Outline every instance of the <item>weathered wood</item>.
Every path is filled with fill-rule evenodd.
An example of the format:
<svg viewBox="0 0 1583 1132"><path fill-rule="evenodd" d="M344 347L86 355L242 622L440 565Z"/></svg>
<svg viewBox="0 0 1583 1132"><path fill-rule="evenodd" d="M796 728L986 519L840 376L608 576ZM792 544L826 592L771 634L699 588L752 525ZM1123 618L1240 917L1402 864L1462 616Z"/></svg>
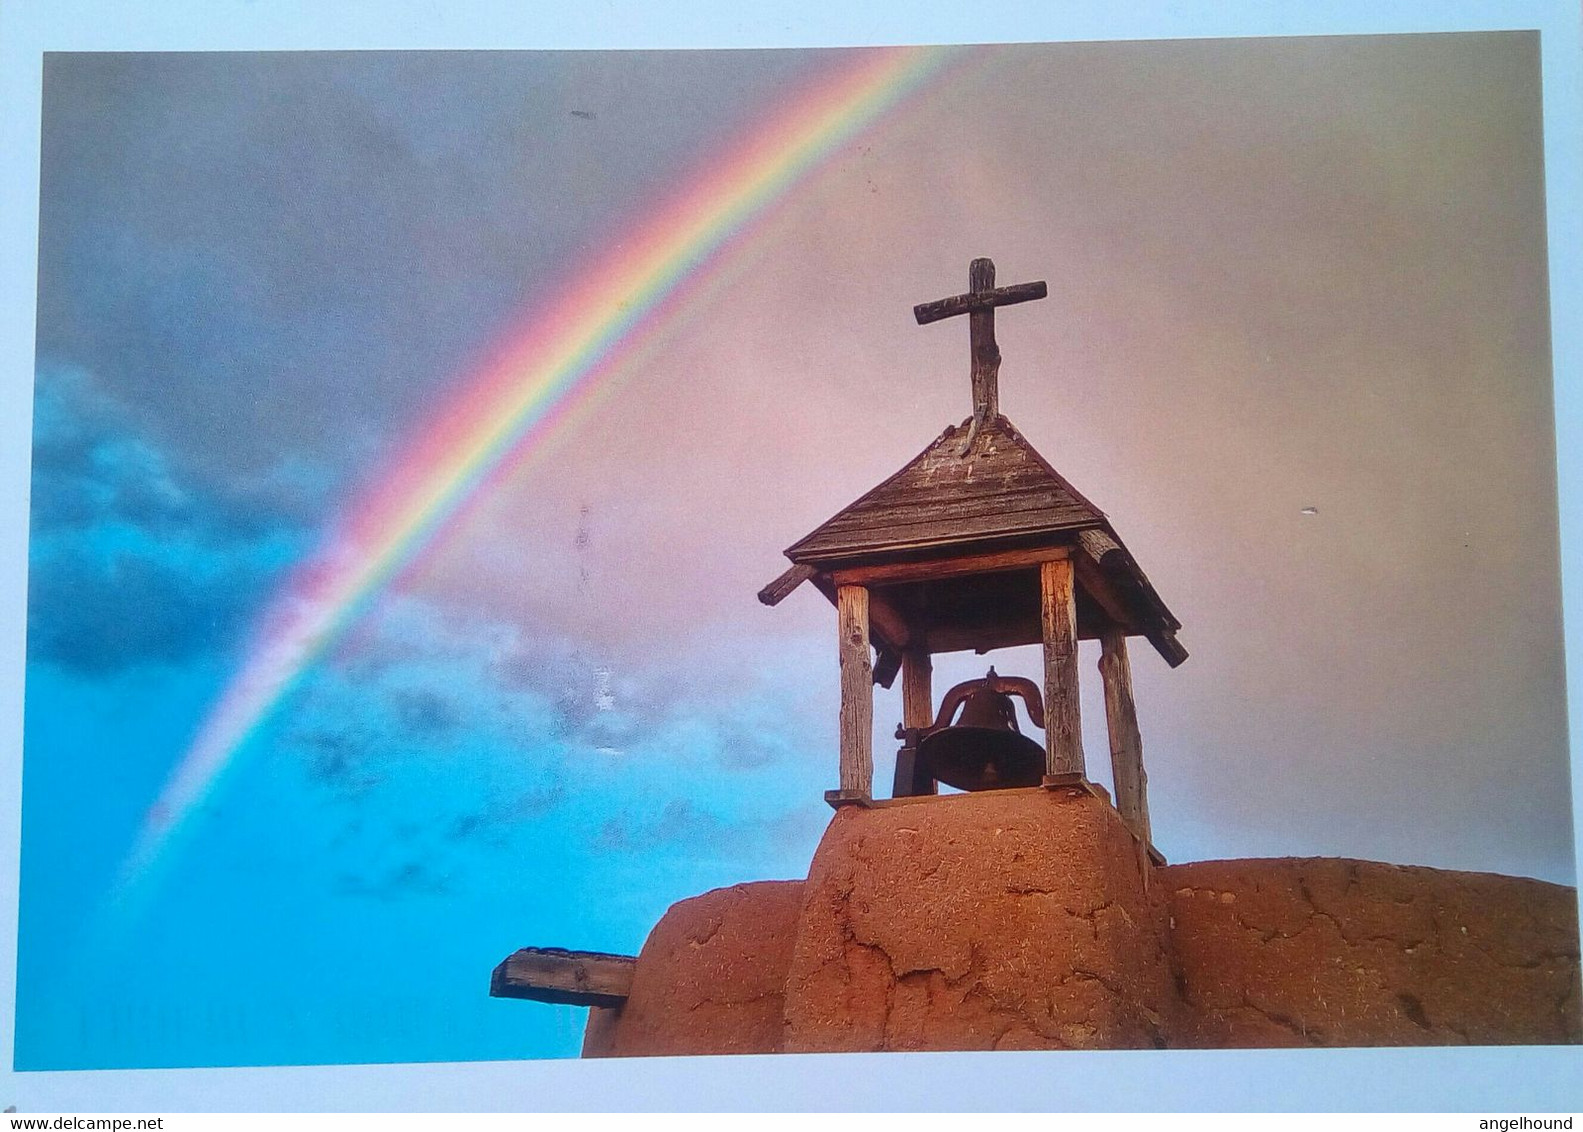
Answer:
<svg viewBox="0 0 1583 1132"><path fill-rule="evenodd" d="M1125 599L1116 589L1086 545L1080 542L1076 552L1072 556L1078 582L1084 591L1101 609L1112 622L1124 626L1130 626L1134 620L1134 616ZM1091 532L1080 532L1080 536Z"/></svg>
<svg viewBox="0 0 1583 1132"><path fill-rule="evenodd" d="M927 728L933 724L932 694L932 658L926 648L914 646L902 654L902 672L903 728ZM925 780L916 773L916 749L905 745L898 753L892 796L909 796L937 793L938 786L932 778Z"/></svg>
<svg viewBox="0 0 1583 1132"><path fill-rule="evenodd" d="M1176 640L1175 631L1180 625L1125 547L1104 530L1092 529L1078 532L1075 561L1085 590L1112 620L1126 627L1130 634L1142 633L1172 668L1177 667L1187 659L1189 652Z"/></svg>
<svg viewBox="0 0 1583 1132"><path fill-rule="evenodd" d="M919 761L917 749L912 745L905 745L898 750L893 780L892 798L912 797L934 794L938 792L938 784L931 778L926 779L918 773Z"/></svg>
<svg viewBox="0 0 1583 1132"><path fill-rule="evenodd" d="M924 561L888 563L833 571L831 576L836 585L871 585L910 581L941 579L999 571L1031 568L1048 561L1067 558L1068 550L1063 546L1047 547L965 555Z"/></svg>
<svg viewBox="0 0 1583 1132"><path fill-rule="evenodd" d="M1043 636L1047 775L1086 774L1081 732L1078 682L1078 647L1073 566L1067 558L1041 564L1041 617Z"/></svg>
<svg viewBox="0 0 1583 1132"><path fill-rule="evenodd" d="M869 593L869 622L872 631L898 652L904 651L912 642L910 628L901 613L880 594ZM837 584L854 584L840 579L834 579Z"/></svg>
<svg viewBox="0 0 1583 1132"><path fill-rule="evenodd" d="M878 656L875 663L875 683L889 688L900 665L900 652L912 642L913 635L907 619L895 606L886 601L877 593L870 591L869 628L870 642ZM813 584L825 595L832 605L836 605L838 584L832 575L820 571L814 575Z"/></svg>
<svg viewBox="0 0 1583 1132"><path fill-rule="evenodd" d="M1143 765L1141 736L1138 727L1125 631L1117 626L1111 626L1101 636L1102 654L1099 663L1103 686L1116 805L1123 819L1138 837L1147 844L1151 839L1146 792L1147 777Z"/></svg>
<svg viewBox="0 0 1583 1132"><path fill-rule="evenodd" d="M950 427L899 472L845 508L786 551L797 562L830 563L872 553L905 552L932 546L949 546L1006 538L1030 538L1102 525L1105 516L1043 461L1004 416L986 420L971 459L962 459L957 455L971 424Z"/></svg>
<svg viewBox="0 0 1583 1132"><path fill-rule="evenodd" d="M973 413L967 434L955 451L958 459L968 454L985 425L999 416L998 371L1001 359L994 331L994 309L998 307L1044 298L1048 291L1043 281L998 289L994 288L995 270L993 262L985 257L970 262L968 293L914 307L915 317L920 325L965 313L969 315Z"/></svg>
<svg viewBox="0 0 1583 1132"><path fill-rule="evenodd" d="M768 606L775 606L799 586L813 577L817 572L816 568L803 562L793 565L765 587L758 592L758 600Z"/></svg>
<svg viewBox="0 0 1583 1132"><path fill-rule="evenodd" d="M884 645L876 644L872 679L875 686L890 689L902 665L902 653Z"/></svg>
<svg viewBox="0 0 1583 1132"><path fill-rule="evenodd" d="M937 654L971 651L981 655L997 650L1039 644L1043 641L1042 622L1032 618L1025 620L1006 618L965 625L943 625L930 629L928 636L928 647L932 653ZM1078 636L1079 640L1099 640L1103 629L1096 624L1084 625L1080 620Z"/></svg>
<svg viewBox="0 0 1583 1132"><path fill-rule="evenodd" d="M826 803L836 810L849 806L856 806L864 808L872 806L874 801L867 792L838 790L825 790L824 795Z"/></svg>
<svg viewBox="0 0 1583 1132"><path fill-rule="evenodd" d="M869 592L864 586L845 584L837 587L840 679L839 742L840 772L840 795L872 797L872 732L873 700L869 634Z"/></svg>
<svg viewBox="0 0 1583 1132"><path fill-rule="evenodd" d="M624 1003L630 991L636 959L631 956L556 948L524 948L512 954L493 970L490 986L490 996L526 999L550 1003L586 1006L618 1006Z"/></svg>
<svg viewBox="0 0 1583 1132"><path fill-rule="evenodd" d="M1102 562L1107 554L1121 549L1120 544L1105 531L1097 528L1079 532L1077 539L1078 544L1097 564Z"/></svg>
<svg viewBox="0 0 1583 1132"><path fill-rule="evenodd" d="M1165 605L1128 550L1106 531L1094 529L1081 532L1077 535L1079 547L1098 564L1103 574L1112 581L1125 600L1142 614L1142 618L1173 633L1182 626Z"/></svg>
<svg viewBox="0 0 1583 1132"><path fill-rule="evenodd" d="M959 455L965 454L985 422L999 415L998 392L998 371L1001 359L994 332L994 264L988 258L979 258L970 262L969 291L979 300L972 305L970 316L971 383L974 427L959 450ZM1018 301L1008 295L1001 300L1007 302Z"/></svg>
<svg viewBox="0 0 1583 1132"><path fill-rule="evenodd" d="M903 727L927 728L933 723L932 690L932 659L928 651L922 648L910 648L902 654L902 668Z"/></svg>
<svg viewBox="0 0 1583 1132"><path fill-rule="evenodd" d="M1173 630L1150 631L1147 638L1172 668L1177 667L1187 659L1190 654L1178 641Z"/></svg>
<svg viewBox="0 0 1583 1132"><path fill-rule="evenodd" d="M1043 638L1040 622L1030 619L1004 619L961 626L942 625L930 629L928 636L928 645L932 653L940 654L971 650L980 654L1000 649L1040 643Z"/></svg>
<svg viewBox="0 0 1583 1132"><path fill-rule="evenodd" d="M1015 304L1047 298L1047 281L1036 281L998 288L985 292L969 293L915 305L914 312L917 323L922 325L982 309Z"/></svg>

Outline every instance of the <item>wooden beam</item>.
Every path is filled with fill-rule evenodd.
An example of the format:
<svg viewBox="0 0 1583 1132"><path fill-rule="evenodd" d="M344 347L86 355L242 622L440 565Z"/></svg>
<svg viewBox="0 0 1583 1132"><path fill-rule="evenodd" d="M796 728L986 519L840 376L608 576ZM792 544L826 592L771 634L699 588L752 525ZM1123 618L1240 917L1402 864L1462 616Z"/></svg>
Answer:
<svg viewBox="0 0 1583 1132"><path fill-rule="evenodd" d="M870 591L870 642L879 656L875 669L875 682L889 689L899 666L901 652L911 641L913 635L905 617L876 593ZM837 587L829 574L815 573L812 582L828 599L832 605L837 605ZM901 640L893 639L892 632Z"/></svg>
<svg viewBox="0 0 1583 1132"><path fill-rule="evenodd" d="M1174 631L1161 630L1149 633L1147 638L1150 642L1172 668L1177 667L1187 659L1189 654L1176 638Z"/></svg>
<svg viewBox="0 0 1583 1132"><path fill-rule="evenodd" d="M1043 639L1041 623L1031 618L1011 618L965 627L947 625L931 628L926 636L930 653L939 654L971 650L981 654L1000 649L1041 643ZM1080 640L1100 639L1101 629L1097 624L1088 624L1081 628L1078 635Z"/></svg>
<svg viewBox="0 0 1583 1132"><path fill-rule="evenodd" d="M902 672L903 728L924 729L933 724L932 690L932 658L926 648L913 647L902 653ZM893 797L932 795L938 793L938 783L931 778L917 774L917 752L910 739L898 753L892 793Z"/></svg>
<svg viewBox="0 0 1583 1132"><path fill-rule="evenodd" d="M816 568L806 564L795 564L758 592L758 599L766 606L775 606L799 586L813 577L817 572Z"/></svg>
<svg viewBox="0 0 1583 1132"><path fill-rule="evenodd" d="M991 290L987 289L915 305L914 312L917 323L923 325L965 313L970 313L998 306L1009 305L1046 298L1047 293L1047 281L1036 281L1029 283L1012 285Z"/></svg>
<svg viewBox="0 0 1583 1132"><path fill-rule="evenodd" d="M1125 631L1113 625L1101 636L1102 652L1099 664L1103 685L1116 805L1124 821L1146 845L1152 840L1146 794L1147 777L1143 766L1141 737L1137 722Z"/></svg>
<svg viewBox="0 0 1583 1132"><path fill-rule="evenodd" d="M873 700L869 634L869 592L864 586L840 585L837 590L840 680L839 743L840 796L847 798L871 798L873 769L872 742Z"/></svg>
<svg viewBox="0 0 1583 1132"><path fill-rule="evenodd" d="M1043 563L1040 569L1046 723L1046 775L1052 776L1086 773L1082 743L1078 681L1078 647L1073 566L1068 558Z"/></svg>
<svg viewBox="0 0 1583 1132"><path fill-rule="evenodd" d="M1042 639L1039 625L1030 618L1009 619L991 624L980 624L968 627L941 626L929 629L927 646L932 653L947 653L971 649L981 653L999 649L1039 643Z"/></svg>
<svg viewBox="0 0 1583 1132"><path fill-rule="evenodd" d="M1079 532L1077 539L1078 544L1097 564L1102 562L1105 556L1111 552L1121 550L1120 544L1107 533L1099 529L1089 529Z"/></svg>
<svg viewBox="0 0 1583 1132"><path fill-rule="evenodd" d="M1113 622L1124 627L1131 627L1134 619L1122 597L1112 585L1102 569L1099 559L1092 554L1086 545L1080 545L1079 553L1073 555L1073 562L1084 591L1104 612Z"/></svg>
<svg viewBox="0 0 1583 1132"><path fill-rule="evenodd" d="M869 590L871 637L877 637L874 642L876 658L873 680L876 685L889 689L903 665L906 652L913 646L917 635L911 622L879 591Z"/></svg>
<svg viewBox="0 0 1583 1132"><path fill-rule="evenodd" d="M1175 631L1180 625L1165 606L1126 549L1105 531L1094 529L1082 531L1078 536L1079 555L1075 556L1081 570L1084 557L1091 559L1097 569L1082 573L1085 589L1113 620L1145 636L1172 668L1177 667L1188 658L1188 651L1176 640ZM1111 601L1118 602L1124 612L1120 615L1109 606Z"/></svg>
<svg viewBox="0 0 1583 1132"><path fill-rule="evenodd" d="M934 579L1034 567L1048 561L1065 559L1069 552L1065 546L1004 551L931 560L882 564L833 571L831 577L836 584L869 585L884 583Z"/></svg>
<svg viewBox="0 0 1583 1132"><path fill-rule="evenodd" d="M893 682L903 663L903 653L876 641L875 646L875 656L872 679L875 685L888 689L892 686Z"/></svg>
<svg viewBox="0 0 1583 1132"><path fill-rule="evenodd" d="M903 723L904 727L929 728L933 722L932 689L932 659L928 651L922 648L910 648L902 654L902 673Z"/></svg>
<svg viewBox="0 0 1583 1132"><path fill-rule="evenodd" d="M869 595L869 622L872 629L899 652L906 650L911 643L911 633L904 616L880 594L871 591Z"/></svg>
<svg viewBox="0 0 1583 1132"><path fill-rule="evenodd" d="M493 970L490 986L490 996L583 1006L621 1006L629 995L636 963L635 957L605 953L551 948L525 948L515 952Z"/></svg>

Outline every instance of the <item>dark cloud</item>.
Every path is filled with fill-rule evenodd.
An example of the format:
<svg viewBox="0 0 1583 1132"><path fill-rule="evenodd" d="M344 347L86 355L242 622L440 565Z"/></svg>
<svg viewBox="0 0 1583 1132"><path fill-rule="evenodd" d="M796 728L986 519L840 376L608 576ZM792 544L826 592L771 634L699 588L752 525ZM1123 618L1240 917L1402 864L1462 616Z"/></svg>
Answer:
<svg viewBox="0 0 1583 1132"><path fill-rule="evenodd" d="M99 560L63 556L34 562L31 572L28 605L28 646L30 659L53 662L91 674L102 674L135 664L177 663L227 648L237 640L240 627L271 579L239 570L216 579L196 579L173 567L128 553Z"/></svg>
<svg viewBox="0 0 1583 1132"><path fill-rule="evenodd" d="M298 753L305 773L309 780L329 789L344 800L358 800L382 783L383 778L372 770L368 756L379 747L369 735L360 736L347 729L329 729L320 727L296 732L291 736L289 749Z"/></svg>
<svg viewBox="0 0 1583 1132"><path fill-rule="evenodd" d="M136 664L171 664L235 647L247 623L277 584L289 550L308 542L304 524L312 507L304 475L288 475L275 482L254 476L221 489L204 490L133 429L128 414L85 375L69 371L45 371L37 379L28 616L30 657L98 675Z"/></svg>
<svg viewBox="0 0 1583 1132"><path fill-rule="evenodd" d="M428 739L443 738L457 731L463 722L460 710L450 699L430 689L400 689L390 695L399 728L417 738Z"/></svg>
<svg viewBox="0 0 1583 1132"><path fill-rule="evenodd" d="M555 279L552 267L607 238L611 217L638 212L649 194L703 158L720 130L750 122L810 60L796 53L700 52L665 59L650 53L342 53L53 54L45 65L38 326L40 356L117 373L162 440L208 468L267 467L286 452L350 469L429 411L441 388ZM703 89L712 96L680 116L670 108Z"/></svg>
<svg viewBox="0 0 1583 1132"><path fill-rule="evenodd" d="M726 843L735 831L726 822L696 807L688 799L670 799L657 815L642 815L624 812L608 819L602 824L593 842L595 850L617 852L643 852L684 847L696 850L717 848Z"/></svg>
<svg viewBox="0 0 1583 1132"><path fill-rule="evenodd" d="M335 888L337 895L372 899L384 902L393 902L410 896L439 897L451 895L455 890L453 876L419 860L411 860L375 875L344 874L337 878Z"/></svg>
<svg viewBox="0 0 1583 1132"><path fill-rule="evenodd" d="M504 835L512 829L526 825L543 818L563 803L570 796L564 784L558 781L545 786L532 788L510 798L494 801L479 810L457 816L444 830L446 840L457 843L482 839L498 847L504 844Z"/></svg>
<svg viewBox="0 0 1583 1132"><path fill-rule="evenodd" d="M124 524L160 538L182 538L219 546L290 535L322 523L333 484L328 471L297 461L282 462L270 469L205 480L142 434L134 414L100 384L78 370L45 367L35 378L35 425L33 446L31 528L34 536L106 523Z"/></svg>

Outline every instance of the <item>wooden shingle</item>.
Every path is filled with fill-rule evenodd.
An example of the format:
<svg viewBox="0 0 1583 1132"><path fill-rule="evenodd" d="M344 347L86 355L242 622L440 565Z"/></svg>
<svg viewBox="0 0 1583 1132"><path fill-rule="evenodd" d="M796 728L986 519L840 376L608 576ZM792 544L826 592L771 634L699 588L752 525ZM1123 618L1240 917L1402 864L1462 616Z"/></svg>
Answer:
<svg viewBox="0 0 1583 1132"><path fill-rule="evenodd" d="M949 427L903 468L784 551L794 565L759 593L760 600L772 606L809 579L834 601L833 577L854 567L893 569L880 563L938 562L942 572L1006 548L1071 547L1079 573L1079 618L1082 637L1099 637L1105 618L1147 638L1174 668L1188 655L1175 636L1180 625L1100 511L1048 463L1003 415L987 418L964 455L961 447L970 434L971 420ZM956 604L995 606L1008 615L1017 605L1015 592L994 590L994 586L1014 583L962 583L928 593L935 628L930 640L953 640L963 634L939 623ZM877 624L872 631L883 660L898 661L905 635ZM906 613L907 592L889 592L885 598ZM895 665L880 666L881 682L888 686ZM1038 640L1034 622L1027 640ZM1002 644L1028 642L1007 638Z"/></svg>
<svg viewBox="0 0 1583 1132"><path fill-rule="evenodd" d="M950 427L906 466L785 551L792 562L821 565L840 561L906 555L961 546L1027 539L1106 526L1105 515L1062 477L1028 444L1007 418L998 415L986 422L967 455L957 455L970 422Z"/></svg>

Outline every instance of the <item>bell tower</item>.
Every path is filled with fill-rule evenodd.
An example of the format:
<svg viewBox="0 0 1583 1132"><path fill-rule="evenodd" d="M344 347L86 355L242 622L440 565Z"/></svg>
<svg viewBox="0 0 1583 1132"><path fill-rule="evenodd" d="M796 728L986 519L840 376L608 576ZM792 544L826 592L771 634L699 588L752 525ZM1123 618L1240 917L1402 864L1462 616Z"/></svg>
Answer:
<svg viewBox="0 0 1583 1132"><path fill-rule="evenodd" d="M889 688L901 674L903 707L894 797L934 794L940 780L964 790L1078 787L1089 790L1079 714L1078 641L1098 639L1117 810L1129 828L1147 846L1150 833L1141 742L1133 700L1127 639L1141 636L1174 668L1189 655L1175 637L1180 626L1101 512L1064 479L999 412L995 308L1045 298L1044 281L995 288L993 262L979 258L970 265L968 292L913 308L920 325L966 313L970 327L972 417L946 430L898 472L786 549L792 566L759 593L760 601L774 606L804 582L812 582L837 608L840 680L839 787L825 794L832 807L873 804L873 684ZM1036 643L1043 645L1042 681L990 674L951 689L934 712L931 656L943 652L989 650ZM1036 744L1016 731L1011 695L1023 698L1031 723L1044 729L1042 767Z"/></svg>

